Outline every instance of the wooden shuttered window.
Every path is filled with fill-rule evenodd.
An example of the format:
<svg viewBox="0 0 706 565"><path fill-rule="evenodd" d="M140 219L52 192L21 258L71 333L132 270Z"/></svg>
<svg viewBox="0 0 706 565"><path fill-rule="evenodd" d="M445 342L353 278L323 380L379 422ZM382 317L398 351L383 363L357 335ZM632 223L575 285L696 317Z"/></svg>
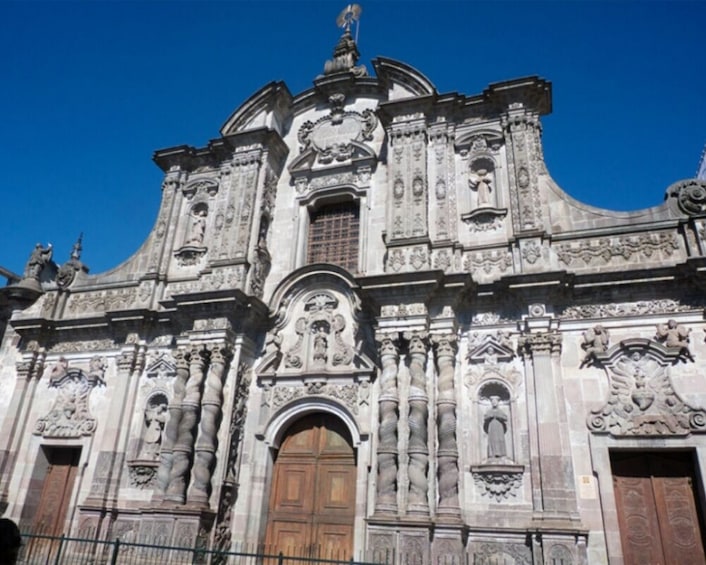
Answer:
<svg viewBox="0 0 706 565"><path fill-rule="evenodd" d="M310 214L307 263L328 263L340 266L351 272L357 272L360 228L359 215L359 205L355 202L350 201L323 206Z"/></svg>

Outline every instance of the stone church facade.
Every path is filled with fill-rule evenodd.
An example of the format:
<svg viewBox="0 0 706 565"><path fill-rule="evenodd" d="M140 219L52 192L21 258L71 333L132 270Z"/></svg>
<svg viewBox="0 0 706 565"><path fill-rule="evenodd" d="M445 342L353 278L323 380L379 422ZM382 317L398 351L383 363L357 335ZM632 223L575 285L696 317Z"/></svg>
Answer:
<svg viewBox="0 0 706 565"><path fill-rule="evenodd" d="M135 255L112 271L90 276L81 260L80 241L62 266L54 264L51 249L37 246L21 281L2 289L7 320L0 355L0 501L4 514L19 521L23 529L93 538L230 549L260 543L270 549L321 545L323 551L368 558L393 555L401 562L503 564L645 563L661 551L666 563L703 563L704 477L706 473L706 351L705 336L706 183L680 180L667 189L663 205L627 214L594 208L573 200L554 183L543 162L540 118L551 111L551 84L535 76L494 84L478 95L440 94L426 77L408 65L386 58L375 59L371 73L357 65L358 50L347 29L322 74L307 91L293 96L282 82L270 83L238 107L207 147L180 146L155 152L154 160L164 172L161 203L153 231Z"/></svg>

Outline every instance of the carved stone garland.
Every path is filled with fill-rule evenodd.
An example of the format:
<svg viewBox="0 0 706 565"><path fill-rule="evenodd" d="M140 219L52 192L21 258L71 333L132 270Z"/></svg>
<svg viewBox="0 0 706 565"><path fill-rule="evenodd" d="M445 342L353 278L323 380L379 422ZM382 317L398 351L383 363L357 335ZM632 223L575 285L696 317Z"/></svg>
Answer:
<svg viewBox="0 0 706 565"><path fill-rule="evenodd" d="M456 404L454 386L454 370L457 347L455 336L451 335L433 337L438 371L437 419L438 439L438 479L439 497L438 512L455 516L460 514L458 491L458 448L456 436Z"/></svg>
<svg viewBox="0 0 706 565"><path fill-rule="evenodd" d="M408 420L409 428L409 444L408 449L409 457L408 472L409 480L408 509L409 513L427 515L429 511L428 500L428 483L427 476L429 460L427 421L428 417L428 396L426 392L426 374L427 346L426 335L415 333L404 337L409 340L409 369L410 375L409 412Z"/></svg>
<svg viewBox="0 0 706 565"><path fill-rule="evenodd" d="M382 368L380 379L381 393L379 399L379 407L380 421L378 430L379 440L377 452L378 466L376 512L389 513L397 513L397 475L398 465L397 432L398 418L397 414L398 406L398 397L397 380L399 356L397 343L395 338L391 336L382 336L378 338Z"/></svg>

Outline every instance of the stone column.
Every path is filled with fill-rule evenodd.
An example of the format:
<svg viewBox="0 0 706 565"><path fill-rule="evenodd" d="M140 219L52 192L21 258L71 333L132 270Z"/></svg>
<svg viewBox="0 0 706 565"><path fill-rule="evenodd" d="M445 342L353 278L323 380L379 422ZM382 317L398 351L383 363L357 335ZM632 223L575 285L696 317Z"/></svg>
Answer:
<svg viewBox="0 0 706 565"><path fill-rule="evenodd" d="M409 456L408 473L409 481L408 502L408 513L428 516L429 512L428 495L428 474L429 460L428 437L428 396L426 390L426 373L427 345L426 336L420 332L405 336L409 341L409 360L410 381L408 422L409 428L409 435L408 452Z"/></svg>
<svg viewBox="0 0 706 565"><path fill-rule="evenodd" d="M527 333L519 339L520 351L524 358L528 377L528 396L534 391L534 401L528 401L529 414L531 422L530 435L531 456L533 483L539 479L539 493L533 484L535 512L539 520L577 520L577 507L567 417L564 400L563 387L560 370L557 363L561 352L561 336L558 332Z"/></svg>
<svg viewBox="0 0 706 565"><path fill-rule="evenodd" d="M438 444L437 458L438 464L438 491L439 497L437 513L441 516L459 519L460 511L458 487L459 476L458 465L458 449L456 433L456 404L454 380L457 345L455 335L447 334L432 337L435 348L438 377L437 385L438 391L436 403L437 409L437 422Z"/></svg>
<svg viewBox="0 0 706 565"><path fill-rule="evenodd" d="M211 481L217 447L217 434L222 415L223 391L223 377L231 351L223 344L217 344L210 347L210 363L201 404L201 417L199 435L195 448L195 456L193 470L193 476L194 480L188 496L188 503L208 506L211 489Z"/></svg>
<svg viewBox="0 0 706 565"><path fill-rule="evenodd" d="M398 444L398 394L397 381L399 357L397 339L397 335L380 335L377 339L379 347L382 369L380 380L379 417L377 460L378 467L377 482L376 513L396 514L398 509L397 500Z"/></svg>
<svg viewBox="0 0 706 565"><path fill-rule="evenodd" d="M126 423L132 410L141 372L145 362L145 346L138 344L138 335L131 334L116 361L117 373L109 384L111 392L111 400L105 423L103 444L107 449L98 453L91 489L87 503L104 507L109 504L113 506L117 505L120 478L125 467L125 455L131 427Z"/></svg>
<svg viewBox="0 0 706 565"><path fill-rule="evenodd" d="M173 452L178 436L178 431L181 420L183 409L182 405L189 375L189 366L184 349L178 349L174 354L176 370L173 398L169 404L169 418L163 434L160 452L160 464L158 469L154 496L153 501L157 502L163 498L168 487L173 461Z"/></svg>
<svg viewBox="0 0 706 565"><path fill-rule="evenodd" d="M190 352L189 375L186 385L182 405L180 420L178 424L176 440L172 450L173 455L168 485L166 491L165 500L181 504L185 503L186 488L190 463L194 447L194 440L200 405L201 393L201 388L204 378L204 371L206 364L206 352L202 347L194 346Z"/></svg>
<svg viewBox="0 0 706 565"><path fill-rule="evenodd" d="M22 361L16 364L16 383L9 406L2 425L2 439L5 444L3 449L0 453L0 514L3 514L8 503L8 491L11 477L13 476L18 449L25 432L32 402L37 383L43 373L46 354L44 348L40 348L37 342L30 342Z"/></svg>

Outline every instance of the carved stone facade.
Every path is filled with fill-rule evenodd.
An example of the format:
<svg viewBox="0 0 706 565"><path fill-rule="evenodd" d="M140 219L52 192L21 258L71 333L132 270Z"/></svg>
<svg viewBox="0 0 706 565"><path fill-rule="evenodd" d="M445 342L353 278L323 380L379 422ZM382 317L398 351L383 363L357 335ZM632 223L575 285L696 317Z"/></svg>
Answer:
<svg viewBox="0 0 706 565"><path fill-rule="evenodd" d="M540 119L551 110L551 84L534 76L495 84L476 96L441 96L421 72L386 57L374 60L370 74L360 65L349 22L333 56L310 89L294 97L282 83L270 83L229 116L218 137L203 148L180 146L156 152L155 161L164 172L162 199L153 230L137 253L113 271L89 275L78 242L66 264L57 270L50 247L38 246L31 255L23 280L3 289L9 322L0 349L0 508L27 531L37 529L42 489L50 487L57 460L74 470L66 514L57 517L56 531L74 535L226 549L272 542L273 479L281 453L301 423L320 418L353 453L341 492L351 496L348 557L415 563L625 563L611 463L625 451L650 454L677 453L693 467L694 493L703 491L706 455L706 300L706 183L684 179L667 188L665 203L646 211L613 213L577 203L555 185L543 161ZM357 268L346 271L332 251L326 264L308 262L311 215L343 202L358 213L353 239L334 243L357 248Z"/></svg>

